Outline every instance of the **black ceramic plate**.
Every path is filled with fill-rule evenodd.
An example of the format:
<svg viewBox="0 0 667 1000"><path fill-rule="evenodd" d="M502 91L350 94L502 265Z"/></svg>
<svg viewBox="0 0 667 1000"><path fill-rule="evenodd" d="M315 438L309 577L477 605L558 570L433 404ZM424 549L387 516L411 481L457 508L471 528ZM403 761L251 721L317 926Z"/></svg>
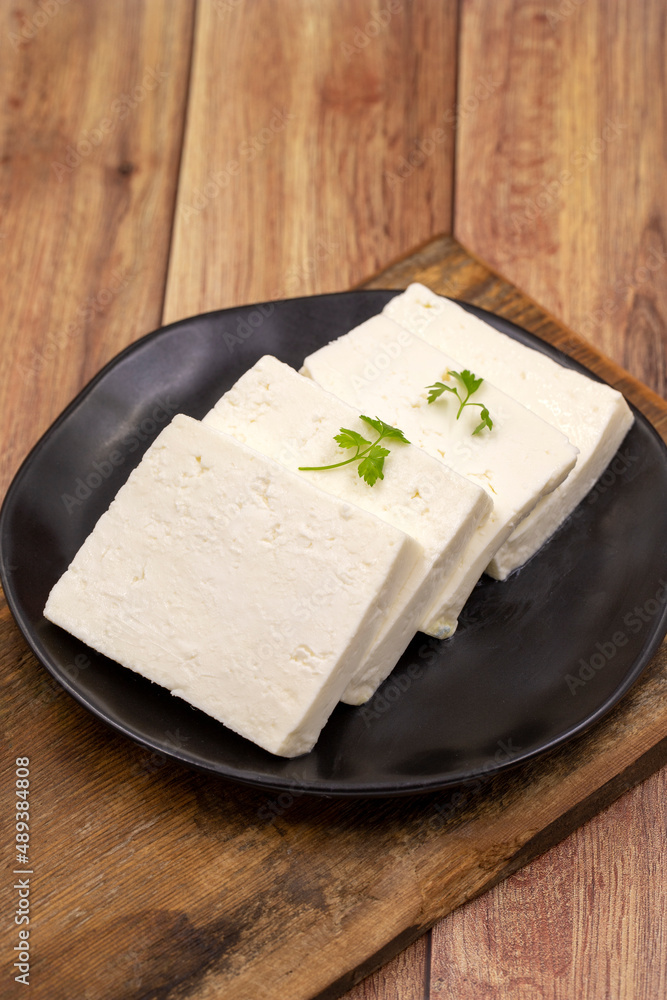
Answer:
<svg viewBox="0 0 667 1000"><path fill-rule="evenodd" d="M67 691L94 714L141 745L196 768L255 785L334 795L395 795L441 788L515 764L563 742L604 716L639 676L667 630L667 448L640 413L607 473L547 545L528 564L503 584L484 578L466 605L457 634L445 643L418 634L394 672L366 707L337 706L312 753L289 761L272 756L162 689L93 651L42 617L46 596L148 446L176 411L200 418L257 359L268 352L297 368L308 353L380 311L394 293L373 291L326 295L221 311L183 321L146 336L119 355L87 386L33 449L11 485L0 518L2 579L11 609L35 654ZM473 309L504 332L576 369L578 365L507 321Z"/></svg>

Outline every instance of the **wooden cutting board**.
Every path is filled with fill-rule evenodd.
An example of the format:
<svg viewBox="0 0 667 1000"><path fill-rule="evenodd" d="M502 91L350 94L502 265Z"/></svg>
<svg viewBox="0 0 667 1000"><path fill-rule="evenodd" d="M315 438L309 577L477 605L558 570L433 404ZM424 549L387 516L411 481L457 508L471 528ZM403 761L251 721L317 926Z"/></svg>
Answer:
<svg viewBox="0 0 667 1000"><path fill-rule="evenodd" d="M30 752L34 809L34 955L31 973L36 997L142 1000L295 1000L338 996L407 945L445 914L515 871L667 761L667 643L663 645L641 679L616 709L591 731L552 753L474 786L410 800L336 801L257 791L187 771L107 730L62 692L30 654L3 601L0 613L4 728L11 758ZM413 279L508 318L582 362L625 393L667 439L667 404L469 255L450 236L434 240L364 285L370 288L403 288Z"/></svg>

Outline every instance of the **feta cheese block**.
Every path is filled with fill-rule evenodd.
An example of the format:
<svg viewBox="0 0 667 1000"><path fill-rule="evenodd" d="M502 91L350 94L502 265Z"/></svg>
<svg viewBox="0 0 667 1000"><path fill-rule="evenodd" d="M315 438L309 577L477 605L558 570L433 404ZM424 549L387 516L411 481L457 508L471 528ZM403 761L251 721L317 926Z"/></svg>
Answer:
<svg viewBox="0 0 667 1000"><path fill-rule="evenodd" d="M377 436L353 408L275 358L267 355L243 376L204 418L204 424L225 432L275 460L341 500L371 512L413 537L421 546L420 558L387 613L370 652L359 661L358 669L343 694L342 701L359 705L368 699L393 668L420 625L421 618L437 600L443 583L460 559L474 531L493 507L485 491L414 446L390 441L386 443L391 452L385 460L384 477L371 487L359 477L356 463L327 471L299 471L299 467L333 464L351 457L352 452L340 450L334 438L344 426L373 441Z"/></svg>
<svg viewBox="0 0 667 1000"><path fill-rule="evenodd" d="M384 314L501 388L543 419L563 432L579 450L575 468L561 485L541 501L513 532L486 569L491 576L502 579L532 556L553 533L589 491L612 459L634 420L631 410L621 394L609 386L563 366L545 355L512 339L450 300L437 295L421 284L413 284L385 305Z"/></svg>
<svg viewBox="0 0 667 1000"><path fill-rule="evenodd" d="M234 439L183 415L177 415L152 445L49 595L44 615L97 650L155 682L272 753L292 757L310 750L419 554L417 542L366 511L340 501Z"/></svg>
<svg viewBox="0 0 667 1000"><path fill-rule="evenodd" d="M446 610L424 618L422 630L439 637L450 635L465 601L496 551L541 498L558 486L574 465L577 451L562 433L485 380L475 395L475 401L489 408L494 430L473 434L480 418L480 408L467 406L457 421L457 402L448 392L433 404L427 404L429 384L454 378L447 373L460 364L383 315L376 316L308 357L301 371L356 408L375 413L382 419L401 428L409 440L486 490L493 502L493 509L486 521L477 528L458 567L446 585L438 603Z"/></svg>

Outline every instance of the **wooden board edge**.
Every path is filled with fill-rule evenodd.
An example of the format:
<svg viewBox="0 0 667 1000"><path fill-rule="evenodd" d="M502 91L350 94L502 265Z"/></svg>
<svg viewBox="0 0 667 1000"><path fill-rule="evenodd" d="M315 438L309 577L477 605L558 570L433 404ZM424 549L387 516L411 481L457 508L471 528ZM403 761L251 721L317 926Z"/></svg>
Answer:
<svg viewBox="0 0 667 1000"><path fill-rule="evenodd" d="M629 765L568 810L526 842L523 846L501 871L496 874L473 898L480 896L564 840L579 828L611 805L624 794L640 784L667 764L667 735Z"/></svg>
<svg viewBox="0 0 667 1000"><path fill-rule="evenodd" d="M423 924L408 927L360 965L345 973L323 990L312 996L311 1000L336 1000L350 990L368 976L379 970L456 908L484 894L540 856L563 841L585 823L601 812L626 793L640 784L667 763L667 736L624 769L529 840L506 865L472 895L449 911Z"/></svg>
<svg viewBox="0 0 667 1000"><path fill-rule="evenodd" d="M346 972L323 990L312 996L311 1000L336 1000L351 990L362 981L382 968L426 933L432 925L412 925L404 930L359 966Z"/></svg>

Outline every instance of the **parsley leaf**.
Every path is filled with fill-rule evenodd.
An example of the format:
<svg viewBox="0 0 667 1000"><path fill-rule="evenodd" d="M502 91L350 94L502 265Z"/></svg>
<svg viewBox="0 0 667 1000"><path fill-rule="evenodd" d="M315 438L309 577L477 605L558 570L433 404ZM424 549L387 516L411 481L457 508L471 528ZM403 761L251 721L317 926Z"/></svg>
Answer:
<svg viewBox="0 0 667 1000"><path fill-rule="evenodd" d="M405 443L409 443L401 430L386 423L379 418L373 419L361 414L360 419L369 424L383 438L387 438L399 440Z"/></svg>
<svg viewBox="0 0 667 1000"><path fill-rule="evenodd" d="M352 457L338 463L316 467L299 467L299 471L322 471L347 465L359 460L358 475L371 487L380 479L384 478L383 468L385 459L390 453L389 449L380 446L380 441L388 439L404 443L409 443L402 431L386 423L379 418L371 418L362 414L360 418L378 433L377 439L372 443L357 432L346 428L340 428L340 433L333 437L341 448L346 449L356 448L356 452Z"/></svg>
<svg viewBox="0 0 667 1000"><path fill-rule="evenodd" d="M360 463L358 469L359 476L364 479L369 486L373 486L378 478L383 480L384 476L383 474L384 458L390 454L389 450L374 443L367 455Z"/></svg>
<svg viewBox="0 0 667 1000"><path fill-rule="evenodd" d="M477 378L473 373L466 369L461 372L451 372L464 386L468 392L468 396L472 395L479 387L483 383L483 378Z"/></svg>
<svg viewBox="0 0 667 1000"><path fill-rule="evenodd" d="M447 391L453 393L458 396L457 390L453 386L448 386L441 382L437 382L428 388L430 389L428 400L428 404L432 403L441 396L443 392Z"/></svg>
<svg viewBox="0 0 667 1000"><path fill-rule="evenodd" d="M486 407L482 407L481 412L481 421L473 432L473 435L477 435L486 427L491 431L493 428L493 422Z"/></svg>
<svg viewBox="0 0 667 1000"><path fill-rule="evenodd" d="M428 404L435 402L444 392L451 392L458 398L459 406L456 418L458 420L465 406L475 406L481 409L481 421L472 433L477 436L486 427L490 432L493 428L493 422L486 407L480 403L469 402L470 398L479 388L483 381L483 377L477 377L470 371L466 369L460 372L449 370L447 374L455 377L466 392L465 398L461 394L458 387L439 382L427 387L429 389Z"/></svg>
<svg viewBox="0 0 667 1000"><path fill-rule="evenodd" d="M338 443L341 448L351 448L355 447L359 449L370 446L371 442L364 438L358 433L349 429L341 428L339 434L334 436L334 440Z"/></svg>

